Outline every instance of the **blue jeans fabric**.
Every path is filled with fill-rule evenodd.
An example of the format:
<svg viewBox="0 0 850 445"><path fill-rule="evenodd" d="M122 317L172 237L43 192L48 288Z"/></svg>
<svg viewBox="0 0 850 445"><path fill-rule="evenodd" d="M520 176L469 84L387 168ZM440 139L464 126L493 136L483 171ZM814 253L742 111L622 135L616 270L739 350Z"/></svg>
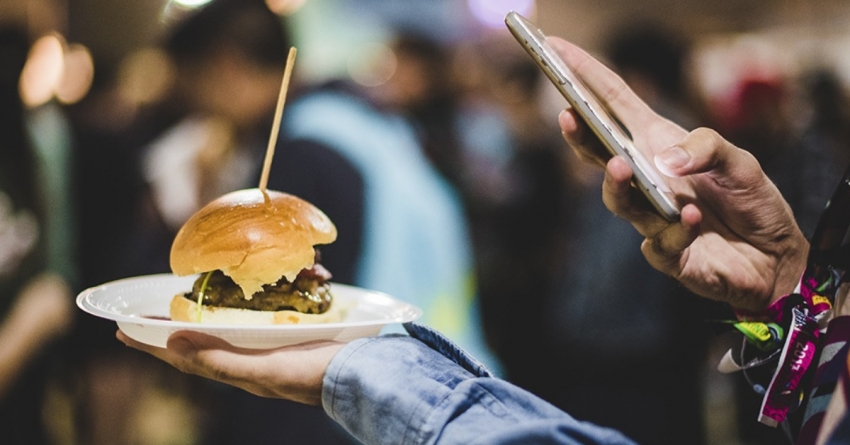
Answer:
<svg viewBox="0 0 850 445"><path fill-rule="evenodd" d="M577 420L524 390L492 376L483 366L437 332L421 325L408 324L404 327L411 335L389 335L352 341L333 358L324 377L322 400L325 411L358 439L369 444L635 444L618 432Z"/></svg>

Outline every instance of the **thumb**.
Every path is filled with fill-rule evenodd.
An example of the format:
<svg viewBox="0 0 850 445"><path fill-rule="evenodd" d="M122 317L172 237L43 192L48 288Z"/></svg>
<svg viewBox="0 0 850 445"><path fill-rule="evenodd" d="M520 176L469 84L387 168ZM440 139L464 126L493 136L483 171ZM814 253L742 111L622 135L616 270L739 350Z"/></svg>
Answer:
<svg viewBox="0 0 850 445"><path fill-rule="evenodd" d="M167 341L166 348L181 357L189 357L197 353L197 348L194 343L179 332L170 336Z"/></svg>
<svg viewBox="0 0 850 445"><path fill-rule="evenodd" d="M207 367L219 365L223 363L239 363L238 357L248 355L254 351L246 350L234 346L219 337L193 331L177 331L170 336L167 342L167 349L180 357L185 361L200 367Z"/></svg>
<svg viewBox="0 0 850 445"><path fill-rule="evenodd" d="M218 337L194 331L185 330L174 332L168 339L167 344L167 348L182 355L209 349L233 349L234 347L224 340Z"/></svg>
<svg viewBox="0 0 850 445"><path fill-rule="evenodd" d="M178 331L170 336L167 343L167 349L179 357L171 363L182 371L198 375L234 385L250 376L256 371L258 356L261 361L263 352L235 347L226 341L217 337L193 331Z"/></svg>
<svg viewBox="0 0 850 445"><path fill-rule="evenodd" d="M750 184L762 177L762 172L758 162L752 154L735 146L726 140L715 131L707 128L701 128L691 132L678 144L658 153L655 157L656 167L663 173L672 177L680 177L703 173L707 173L722 186L729 188L736 188L742 185Z"/></svg>

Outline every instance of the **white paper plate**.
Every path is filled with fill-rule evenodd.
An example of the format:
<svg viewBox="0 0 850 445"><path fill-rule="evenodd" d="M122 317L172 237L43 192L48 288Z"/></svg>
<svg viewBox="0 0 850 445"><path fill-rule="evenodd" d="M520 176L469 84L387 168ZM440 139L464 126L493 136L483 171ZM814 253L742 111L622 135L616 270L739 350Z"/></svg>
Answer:
<svg viewBox="0 0 850 445"><path fill-rule="evenodd" d="M164 348L168 338L173 333L180 330L192 330L219 337L235 346L259 349L273 348L317 340L328 340L347 341L377 334L386 325L392 323L402 323L418 319L422 313L420 309L383 293L335 283L330 284L335 304L343 305L346 309L342 322L336 323L289 325L221 325L169 321L169 303L175 294L189 291L197 276L181 277L169 274L162 274L123 279L87 289L78 295L77 304L82 310L96 316L116 321L119 328L130 337L140 342Z"/></svg>

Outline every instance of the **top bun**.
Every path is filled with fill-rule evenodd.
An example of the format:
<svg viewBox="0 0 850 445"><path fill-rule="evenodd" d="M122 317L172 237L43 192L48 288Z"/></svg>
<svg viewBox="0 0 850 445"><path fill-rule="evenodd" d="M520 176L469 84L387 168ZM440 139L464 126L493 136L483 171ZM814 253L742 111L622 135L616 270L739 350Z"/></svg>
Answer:
<svg viewBox="0 0 850 445"><path fill-rule="evenodd" d="M209 203L192 216L179 231L172 245L170 260L171 269L175 274L183 276L220 269L242 288L245 296L249 299L266 284L276 283L283 276L292 283L301 270L312 267L315 257L314 245L331 243L336 239L337 233L335 226L323 212L311 204L295 196L271 190L262 191L255 188L229 193Z"/></svg>

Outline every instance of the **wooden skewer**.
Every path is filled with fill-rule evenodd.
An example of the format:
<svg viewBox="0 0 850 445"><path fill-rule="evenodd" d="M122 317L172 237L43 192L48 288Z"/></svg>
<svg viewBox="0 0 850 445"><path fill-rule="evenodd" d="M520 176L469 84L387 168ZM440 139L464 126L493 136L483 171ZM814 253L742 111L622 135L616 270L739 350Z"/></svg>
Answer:
<svg viewBox="0 0 850 445"><path fill-rule="evenodd" d="M267 186L270 168L272 161L279 132L282 113L287 93L295 58L297 51L295 47L291 47L289 53L279 95L276 107L272 129L268 144L263 168L260 180L259 187L261 191L265 192Z"/></svg>

